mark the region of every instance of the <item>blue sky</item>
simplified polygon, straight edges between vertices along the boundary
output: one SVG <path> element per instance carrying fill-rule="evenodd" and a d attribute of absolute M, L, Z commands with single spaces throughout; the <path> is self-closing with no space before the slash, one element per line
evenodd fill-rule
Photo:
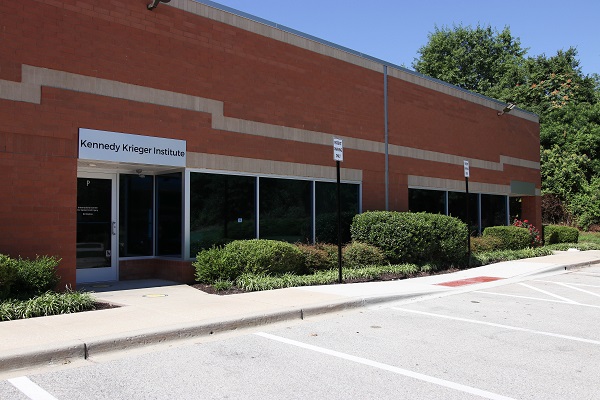
<path fill-rule="evenodd" d="M 520 38 L 522 47 L 529 48 L 527 55 L 534 56 L 542 54 L 549 56 L 555 55 L 557 50 L 576 46 L 581 68 L 585 74 L 600 73 L 600 0 L 573 0 L 569 1 L 545 0 L 498 1 L 478 0 L 361 0 L 305 0 L 301 1 L 279 0 L 218 0 L 219 3 L 352 49 L 389 62 L 410 68 L 419 48 L 427 43 L 429 34 L 436 27 L 460 25 L 475 27 L 478 23 L 483 26 L 491 25 L 500 31 L 507 25 L 514 37 Z"/>

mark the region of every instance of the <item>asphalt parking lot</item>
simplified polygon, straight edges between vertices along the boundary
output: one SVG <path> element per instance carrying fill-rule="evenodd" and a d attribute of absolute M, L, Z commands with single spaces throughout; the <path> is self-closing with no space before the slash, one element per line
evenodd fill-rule
<path fill-rule="evenodd" d="M 93 359 L 77 367 L 36 373 L 0 382 L 0 399 L 66 399 L 303 399 L 310 398 L 337 399 L 397 399 L 401 398 L 414 399 L 595 399 L 599 398 L 597 378 L 600 370 L 600 265 L 560 273 L 534 277 L 525 281 L 416 301 L 409 300 L 356 311 L 279 325 L 229 336 L 113 359 Z M 38 388 L 50 397 L 27 397 L 24 393 L 27 388 Z"/>

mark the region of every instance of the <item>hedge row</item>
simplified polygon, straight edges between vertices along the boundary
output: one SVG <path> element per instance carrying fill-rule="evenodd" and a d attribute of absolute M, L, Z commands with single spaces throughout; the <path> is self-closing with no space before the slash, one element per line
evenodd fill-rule
<path fill-rule="evenodd" d="M 530 247 L 531 243 L 531 236 L 528 229 L 515 226 L 494 226 L 485 228 L 483 232 L 483 237 L 494 237 L 500 242 L 496 250 L 518 250 Z"/>
<path fill-rule="evenodd" d="M 38 256 L 35 260 L 20 259 L 13 259 L 6 255 L 0 254 L 0 300 L 11 299 L 28 299 L 32 297 L 40 295 L 55 288 L 59 281 L 59 277 L 56 273 L 56 269 L 61 259 L 48 256 Z"/>
<path fill-rule="evenodd" d="M 563 243 L 577 243 L 579 238 L 579 231 L 577 228 L 565 226 L 557 225 L 545 225 L 544 228 L 544 241 L 546 245 L 552 244 Z"/>
<path fill-rule="evenodd" d="M 466 224 L 456 218 L 438 214 L 378 211 L 355 215 L 351 229 L 352 240 L 370 244 L 381 249 L 391 264 L 413 263 L 420 264 L 430 263 L 435 264 L 454 265 L 464 263 L 467 252 L 466 240 L 468 232 Z"/>
<path fill-rule="evenodd" d="M 226 281 L 234 281 L 246 273 L 254 276 L 269 275 L 281 276 L 290 274 L 299 275 L 321 271 L 330 270 L 337 267 L 338 249 L 336 245 L 318 244 L 313 246 L 305 245 L 295 245 L 285 242 L 270 240 L 253 239 L 233 241 L 221 248 L 215 247 L 199 252 L 194 263 L 196 280 L 205 283 L 212 283 Z M 342 254 L 344 266 L 348 268 L 355 268 L 365 265 L 382 265 L 387 264 L 385 257 L 379 249 L 364 243 L 353 242 L 344 246 Z"/>

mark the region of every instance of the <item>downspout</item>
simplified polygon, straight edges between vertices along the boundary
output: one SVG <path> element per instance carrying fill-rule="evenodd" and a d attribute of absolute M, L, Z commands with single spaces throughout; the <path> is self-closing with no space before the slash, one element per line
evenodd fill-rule
<path fill-rule="evenodd" d="M 385 210 L 389 212 L 389 160 L 388 141 L 389 137 L 388 128 L 388 69 L 387 65 L 384 65 L 384 124 L 385 146 Z"/>

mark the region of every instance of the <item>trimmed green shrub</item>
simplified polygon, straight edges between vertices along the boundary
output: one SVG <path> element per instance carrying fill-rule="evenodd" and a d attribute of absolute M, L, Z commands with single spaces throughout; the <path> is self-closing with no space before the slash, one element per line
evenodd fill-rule
<path fill-rule="evenodd" d="M 439 214 L 417 213 L 407 213 L 380 211 L 363 213 L 355 216 L 351 228 L 351 232 L 353 240 L 364 242 L 380 248 L 391 263 L 415 263 L 419 264 L 430 263 L 440 265 L 464 264 L 467 252 L 467 226 L 459 219 Z"/>
<path fill-rule="evenodd" d="M 195 269 L 195 277 L 198 282 L 207 283 L 212 283 L 221 280 L 232 280 L 241 274 L 242 270 L 237 270 L 230 265 L 226 265 L 223 261 L 223 248 L 213 246 L 212 248 L 201 250 L 196 257 L 196 261 L 192 264 Z"/>
<path fill-rule="evenodd" d="M 502 247 L 502 240 L 495 236 L 482 236 L 480 237 L 473 237 L 470 239 L 471 247 L 471 251 L 474 253 L 488 252 L 498 250 Z"/>
<path fill-rule="evenodd" d="M 329 247 L 335 247 L 331 245 L 324 245 L 320 244 L 312 245 L 297 244 L 298 248 L 302 253 L 304 260 L 304 267 L 310 272 L 332 269 L 337 265 L 337 251 L 334 256 L 332 251 L 328 251 Z"/>
<path fill-rule="evenodd" d="M 8 256 L 0 254 L 0 301 L 10 297 L 11 291 L 12 286 L 16 278 L 16 261 L 12 259 Z"/>
<path fill-rule="evenodd" d="M 263 273 L 267 274 L 302 273 L 305 271 L 304 264 L 304 259 L 300 250 L 295 245 L 285 242 L 272 240 L 256 239 L 244 240 L 234 241 L 226 245 L 223 249 L 223 263 L 231 265 L 234 269 L 257 274 Z"/>
<path fill-rule="evenodd" d="M 33 260 L 23 259 L 19 258 L 16 262 L 16 274 L 14 282 L 11 289 L 11 297 L 15 298 L 24 299 L 40 295 L 48 291 L 54 290 L 59 281 L 56 269 L 61 259 L 49 256 L 38 256 Z"/>
<path fill-rule="evenodd" d="M 558 225 L 545 225 L 544 228 L 544 241 L 546 245 L 560 243 L 577 243 L 579 238 L 579 230 L 573 227 Z"/>
<path fill-rule="evenodd" d="M 542 237 L 538 229 L 527 220 L 523 220 L 515 219 L 512 225 L 518 227 L 527 229 L 529 233 L 530 237 L 530 247 L 538 247 L 543 245 Z"/>
<path fill-rule="evenodd" d="M 196 270 L 196 279 L 201 282 L 212 283 L 218 280 L 234 280 L 243 273 L 264 274 L 305 273 L 303 253 L 295 245 L 285 242 L 271 240 L 253 239 L 251 240 L 238 240 L 229 243 L 222 248 L 213 248 L 199 252 L 193 264 Z"/>
<path fill-rule="evenodd" d="M 387 261 L 382 251 L 378 248 L 370 244 L 354 241 L 344 246 L 342 256 L 343 262 L 343 266 L 347 268 L 359 268 L 365 266 L 378 266 L 387 264 Z"/>
<path fill-rule="evenodd" d="M 525 228 L 514 226 L 495 226 L 485 228 L 483 232 L 483 237 L 493 236 L 499 238 L 501 242 L 501 244 L 498 250 L 518 250 L 530 247 L 531 243 L 531 239 L 529 231 Z"/>

